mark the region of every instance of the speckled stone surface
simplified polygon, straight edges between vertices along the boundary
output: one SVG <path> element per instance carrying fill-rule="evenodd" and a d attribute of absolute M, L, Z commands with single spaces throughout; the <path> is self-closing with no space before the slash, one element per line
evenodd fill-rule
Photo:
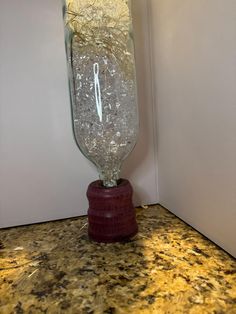
<path fill-rule="evenodd" d="M 104 313 L 194 313 L 236 314 L 236 261 L 226 253 L 166 210 L 157 205 L 143 209 L 137 209 L 137 215 L 140 233 L 128 243 L 104 244 L 96 244 L 89 241 L 87 237 L 86 217 L 1 230 L 0 235 L 2 245 L 0 251 L 0 313 L 77 313 L 95 314 Z"/>

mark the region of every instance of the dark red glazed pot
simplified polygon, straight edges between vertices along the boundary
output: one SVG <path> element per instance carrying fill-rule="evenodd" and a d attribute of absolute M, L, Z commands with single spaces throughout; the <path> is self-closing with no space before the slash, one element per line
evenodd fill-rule
<path fill-rule="evenodd" d="M 89 203 L 88 216 L 88 221 L 89 225 L 88 230 L 89 237 L 92 241 L 109 243 L 126 241 L 132 237 L 138 232 L 138 228 L 136 220 L 135 210 L 132 201 L 133 190 L 131 185 L 128 180 L 121 179 L 117 187 L 107 188 L 102 185 L 102 181 L 98 180 L 92 183 L 88 186 L 87 195 Z"/>

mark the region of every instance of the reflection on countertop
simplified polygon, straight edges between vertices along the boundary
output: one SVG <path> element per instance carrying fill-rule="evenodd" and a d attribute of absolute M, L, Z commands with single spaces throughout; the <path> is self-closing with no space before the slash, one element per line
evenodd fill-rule
<path fill-rule="evenodd" d="M 139 226 L 139 235 L 127 243 L 105 244 L 98 244 L 90 242 L 87 237 L 87 218 L 83 217 L 1 230 L 0 237 L 2 244 L 0 250 L 0 313 L 53 313 L 82 313 L 86 314 L 113 313 L 193 313 L 236 314 L 236 261 L 226 253 L 161 206 L 156 205 L 141 209 L 137 209 L 137 215 Z"/>

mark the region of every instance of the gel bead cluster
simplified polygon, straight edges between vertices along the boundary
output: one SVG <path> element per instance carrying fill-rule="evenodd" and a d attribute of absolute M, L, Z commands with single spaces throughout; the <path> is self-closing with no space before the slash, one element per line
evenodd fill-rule
<path fill-rule="evenodd" d="M 97 166 L 99 174 L 104 186 L 109 187 L 116 186 L 119 178 L 122 161 L 126 158 L 135 145 L 138 131 L 138 116 L 136 96 L 136 86 L 134 56 L 129 2 L 122 0 L 111 1 L 107 0 L 76 0 L 78 1 L 67 1 L 65 14 L 67 55 L 70 75 L 70 87 L 75 138 L 79 147 L 83 154 Z"/>

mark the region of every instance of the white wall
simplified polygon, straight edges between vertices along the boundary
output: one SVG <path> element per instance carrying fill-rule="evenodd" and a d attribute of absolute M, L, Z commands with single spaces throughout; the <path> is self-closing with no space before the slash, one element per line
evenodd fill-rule
<path fill-rule="evenodd" d="M 123 176 L 131 179 L 134 189 L 134 197 L 136 205 L 145 204 L 153 204 L 158 203 L 159 199 L 158 188 L 158 182 L 157 155 L 156 151 L 157 147 L 156 118 L 154 114 L 156 108 L 153 97 L 152 73 L 151 48 L 149 11 L 150 7 L 147 0 L 132 0 L 132 10 L 134 33 L 135 52 L 136 64 L 138 91 L 140 125 L 139 139 L 137 145 L 132 153 L 124 164 L 123 169 Z"/>
<path fill-rule="evenodd" d="M 236 0 L 151 0 L 152 4 L 153 38 L 156 80 L 156 98 L 158 109 L 158 157 L 160 202 L 184 220 L 232 254 L 236 256 Z"/>
<path fill-rule="evenodd" d="M 61 1 L 13 0 L 0 2 L 0 227 L 24 224 L 81 215 L 86 213 L 88 205 L 85 193 L 89 182 L 97 179 L 97 173 L 93 166 L 82 155 L 76 146 L 72 135 L 70 110 L 64 42 L 64 34 L 61 9 Z M 146 33 L 146 1 L 135 1 L 134 6 L 137 52 L 137 58 L 139 82 L 139 93 L 141 117 L 140 138 L 138 145 L 124 166 L 123 175 L 130 179 L 135 189 L 135 204 L 157 202 L 156 168 L 155 163 L 153 129 L 152 101 L 148 87 L 149 76 L 148 45 Z"/>

